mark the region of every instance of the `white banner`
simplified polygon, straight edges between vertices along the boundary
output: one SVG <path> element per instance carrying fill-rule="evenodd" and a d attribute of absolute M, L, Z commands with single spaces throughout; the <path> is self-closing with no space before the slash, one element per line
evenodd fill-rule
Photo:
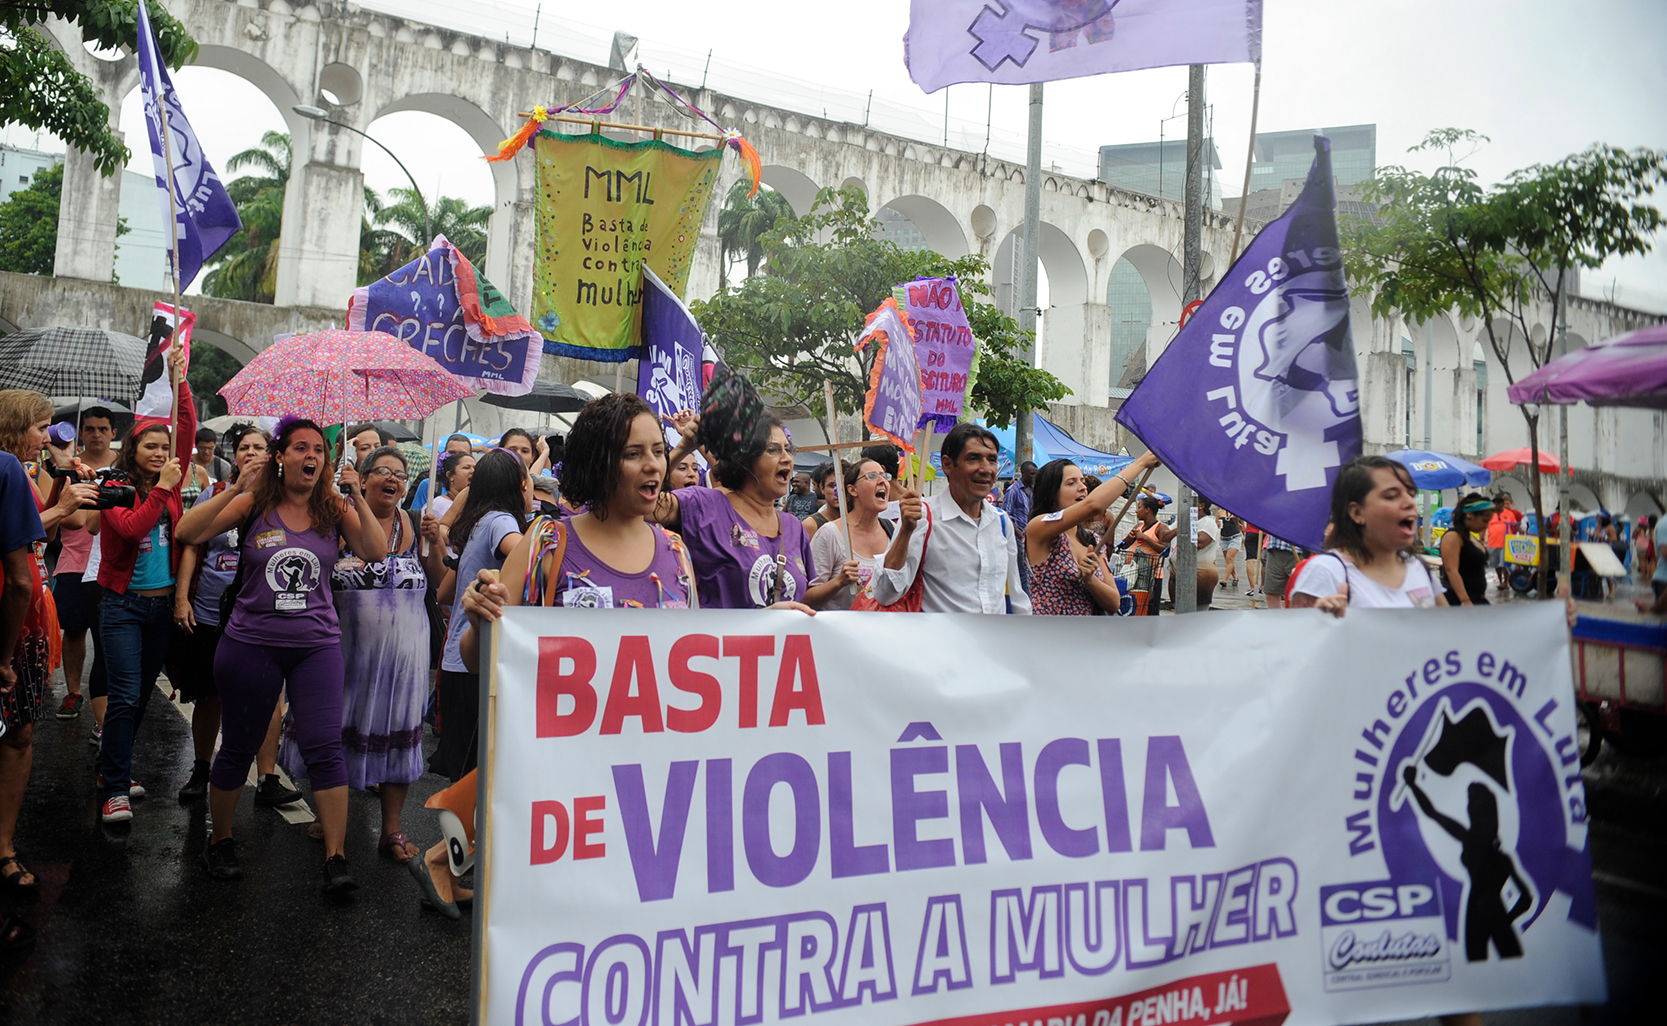
<path fill-rule="evenodd" d="M 802 1017 L 819 1023 L 1110 1026 L 1372 1022 L 1445 1012 L 1605 1000 L 1563 609 L 1550 603 L 1441 612 L 1231 613 L 1156 619 L 513 609 L 495 632 L 484 863 L 484 1022 L 522 1026 L 736 1026 Z"/>

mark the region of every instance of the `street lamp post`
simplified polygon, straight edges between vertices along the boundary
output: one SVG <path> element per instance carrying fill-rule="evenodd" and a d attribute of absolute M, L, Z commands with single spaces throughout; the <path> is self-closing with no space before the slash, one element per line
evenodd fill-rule
<path fill-rule="evenodd" d="M 327 109 L 309 105 L 296 105 L 291 108 L 298 114 L 309 119 L 342 128 L 360 135 L 383 150 L 399 167 L 405 173 L 422 208 L 424 221 L 424 234 L 418 245 L 425 248 L 433 241 L 429 208 L 414 177 L 409 170 L 390 149 L 366 133 L 352 126 L 330 118 Z"/>

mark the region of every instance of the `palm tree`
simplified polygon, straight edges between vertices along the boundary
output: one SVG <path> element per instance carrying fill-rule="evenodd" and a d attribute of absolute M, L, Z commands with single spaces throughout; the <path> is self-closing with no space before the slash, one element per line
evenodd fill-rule
<path fill-rule="evenodd" d="M 756 195 L 749 198 L 750 183 L 742 179 L 731 188 L 718 218 L 718 234 L 724 257 L 720 262 L 720 292 L 727 287 L 727 274 L 730 261 L 744 256 L 747 262 L 747 273 L 749 277 L 756 273 L 764 255 L 760 239 L 783 219 L 791 220 L 796 216 L 791 206 L 782 194 L 766 186 L 761 187 Z"/>
<path fill-rule="evenodd" d="M 477 268 L 483 264 L 486 254 L 489 223 L 493 209 L 490 205 L 471 207 L 461 198 L 441 196 L 425 213 L 424 198 L 412 188 L 392 188 L 387 193 L 392 202 L 379 208 L 375 214 L 376 223 L 382 227 L 376 236 L 386 247 L 383 260 L 385 274 L 407 263 L 432 241 L 432 235 L 445 235 Z M 426 225 L 431 233 L 430 239 L 421 238 Z"/>
<path fill-rule="evenodd" d="M 214 266 L 203 279 L 203 293 L 216 297 L 266 303 L 273 302 L 284 196 L 290 171 L 291 141 L 289 134 L 269 130 L 261 137 L 261 146 L 237 153 L 227 161 L 226 171 L 254 170 L 255 174 L 244 175 L 228 183 L 226 189 L 244 226 L 213 257 Z"/>

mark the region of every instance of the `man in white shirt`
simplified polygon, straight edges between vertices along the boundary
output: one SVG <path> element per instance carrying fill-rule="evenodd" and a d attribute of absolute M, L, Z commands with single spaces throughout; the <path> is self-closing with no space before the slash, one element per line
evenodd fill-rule
<path fill-rule="evenodd" d="M 1021 582 L 1018 565 L 1018 532 L 1008 515 L 985 501 L 996 481 L 999 453 L 999 442 L 989 430 L 965 422 L 954 427 L 942 440 L 941 458 L 949 489 L 924 500 L 907 492 L 900 505 L 899 529 L 872 583 L 872 595 L 880 604 L 896 604 L 908 591 L 918 573 L 923 579 L 922 612 L 1031 613 L 1030 602 Z"/>

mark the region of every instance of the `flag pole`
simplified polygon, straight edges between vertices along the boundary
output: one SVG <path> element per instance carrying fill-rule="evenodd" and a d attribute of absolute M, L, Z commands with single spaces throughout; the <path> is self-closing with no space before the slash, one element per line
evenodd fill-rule
<path fill-rule="evenodd" d="M 167 108 L 168 102 L 167 91 L 158 73 L 157 78 L 157 106 L 160 119 L 166 169 L 167 187 L 171 216 L 169 249 L 173 287 L 173 307 L 172 330 L 170 337 L 167 369 L 171 386 L 169 459 L 174 459 L 177 453 L 179 382 L 174 373 L 175 347 L 178 342 L 181 319 L 181 291 L 179 261 L 178 201 Z M 155 42 L 153 37 L 153 54 Z"/>
<path fill-rule="evenodd" d="M 1114 542 L 1114 536 L 1121 522 L 1135 502 L 1140 498 L 1142 490 L 1156 468 L 1150 466 L 1144 473 L 1138 482 L 1133 485 L 1133 494 L 1126 498 L 1115 518 L 1111 521 L 1102 537 L 1098 550 L 1101 555 L 1107 553 Z"/>
<path fill-rule="evenodd" d="M 1020 301 L 1017 320 L 1021 332 L 1032 332 L 1031 341 L 1024 356 L 1033 366 L 1037 353 L 1035 334 L 1039 315 L 1038 300 L 1038 260 L 1040 212 L 1042 127 L 1044 86 L 1037 81 L 1029 86 L 1029 115 L 1025 180 L 1025 219 L 1023 224 L 1020 284 Z M 1016 456 L 1020 463 L 1033 459 L 1033 414 L 1028 408 L 1019 411 L 1015 427 Z"/>
<path fill-rule="evenodd" d="M 1202 262 L 1201 239 L 1204 194 L 1204 141 L 1203 137 L 1205 68 L 1195 63 L 1189 67 L 1188 110 L 1188 128 L 1184 231 L 1183 308 L 1202 298 L 1201 267 Z M 1173 543 L 1174 582 L 1175 586 L 1174 609 L 1178 615 L 1197 611 L 1197 554 L 1191 530 L 1194 499 L 1192 489 L 1183 481 L 1179 490 L 1176 529 L 1177 534 Z"/>
<path fill-rule="evenodd" d="M 1241 197 L 1240 209 L 1237 216 L 1229 266 L 1235 261 L 1238 255 L 1248 199 L 1254 157 L 1262 68 L 1260 58 L 1255 63 L 1252 110 L 1250 124 L 1250 132 Z"/>
<path fill-rule="evenodd" d="M 846 543 L 846 560 L 854 558 L 854 549 L 852 540 L 850 519 L 848 515 L 843 476 L 843 460 L 840 455 L 834 396 L 831 380 L 824 378 L 824 391 L 828 422 L 829 439 L 832 446 L 831 453 L 834 459 L 834 468 L 838 482 L 836 490 L 841 521 L 843 525 Z"/>

